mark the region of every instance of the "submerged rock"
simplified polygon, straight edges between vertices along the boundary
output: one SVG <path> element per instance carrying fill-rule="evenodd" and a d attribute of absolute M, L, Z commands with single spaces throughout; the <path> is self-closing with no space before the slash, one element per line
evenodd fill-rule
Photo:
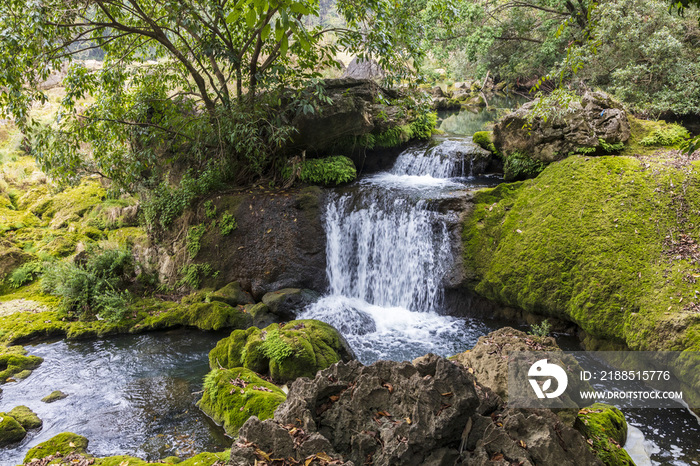
<path fill-rule="evenodd" d="M 211 369 L 244 367 L 282 383 L 294 380 L 300 377 L 313 377 L 317 371 L 325 368 L 339 361 L 349 361 L 354 359 L 354 355 L 342 336 L 331 325 L 315 320 L 298 320 L 284 324 L 273 324 L 262 330 L 252 327 L 246 330 L 236 330 L 227 338 L 221 340 L 208 356 Z"/>
<path fill-rule="evenodd" d="M 25 430 L 36 429 L 41 427 L 43 423 L 41 419 L 32 411 L 28 407 L 24 406 L 17 406 L 11 410 L 8 414 L 17 420 L 20 424 Z"/>
<path fill-rule="evenodd" d="M 583 436 L 563 423 L 551 411 L 543 410 L 524 412 L 504 408 L 503 402 L 492 392 L 478 384 L 472 375 L 458 365 L 435 355 L 428 355 L 412 363 L 381 361 L 366 367 L 356 361 L 336 364 L 316 374 L 315 379 L 301 378 L 292 383 L 287 399 L 277 410 L 273 419 L 262 421 L 254 417 L 248 420 L 239 431 L 239 440 L 231 449 L 231 462 L 236 465 L 252 464 L 264 454 L 273 458 L 290 457 L 302 462 L 308 458 L 318 459 L 319 452 L 341 464 L 435 464 L 445 465 L 460 462 L 471 465 L 492 464 L 522 464 L 597 465 L 602 464 L 590 451 Z"/>
<path fill-rule="evenodd" d="M 21 346 L 13 346 L 9 347 L 0 347 L 0 384 L 4 383 L 10 377 L 30 371 L 39 366 L 44 361 L 41 357 L 26 355 L 27 351 Z"/>
<path fill-rule="evenodd" d="M 68 397 L 68 395 L 59 390 L 56 390 L 42 399 L 41 401 L 45 403 L 52 403 L 56 401 L 61 400 L 67 397 Z"/>
<path fill-rule="evenodd" d="M 217 423 L 222 425 L 228 434 L 234 436 L 249 417 L 255 416 L 261 419 L 267 419 L 272 417 L 275 410 L 286 398 L 285 393 L 275 385 L 262 379 L 256 373 L 241 367 L 232 369 L 213 369 L 204 379 L 204 391 L 201 399 L 198 403 L 199 408 Z"/>

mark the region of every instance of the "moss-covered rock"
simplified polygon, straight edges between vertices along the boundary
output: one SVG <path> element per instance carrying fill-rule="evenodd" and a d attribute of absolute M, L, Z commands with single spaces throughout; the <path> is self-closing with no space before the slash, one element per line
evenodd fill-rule
<path fill-rule="evenodd" d="M 250 294 L 243 290 L 239 282 L 231 282 L 222 288 L 208 295 L 208 299 L 211 301 L 220 301 L 232 306 L 251 304 L 255 302 Z"/>
<path fill-rule="evenodd" d="M 82 436 L 70 432 L 66 432 L 57 435 L 48 440 L 37 445 L 29 450 L 24 459 L 24 463 L 28 463 L 33 459 L 41 459 L 59 453 L 64 456 L 72 452 L 85 453 L 88 445 L 88 439 Z"/>
<path fill-rule="evenodd" d="M 20 346 L 14 346 L 10 347 L 0 347 L 0 383 L 4 383 L 9 377 L 27 370 L 32 370 L 39 366 L 43 361 L 43 359 L 39 357 L 26 354 L 26 350 Z"/>
<path fill-rule="evenodd" d="M 198 404 L 201 409 L 217 423 L 222 424 L 227 433 L 235 436 L 240 428 L 248 418 L 254 415 L 261 419 L 267 419 L 272 417 L 277 406 L 286 399 L 285 393 L 275 385 L 262 379 L 252 371 L 241 367 L 226 370 L 222 369 L 214 369 L 205 377 L 203 397 Z"/>
<path fill-rule="evenodd" d="M 296 320 L 283 325 L 274 323 L 262 330 L 252 327 L 246 330 L 238 330 L 219 342 L 209 355 L 210 367 L 216 369 L 221 367 L 226 368 L 244 367 L 264 375 L 268 375 L 278 382 L 287 382 L 303 376 L 312 377 L 319 371 L 339 361 L 348 361 L 355 358 L 342 337 L 331 325 L 315 320 Z"/>
<path fill-rule="evenodd" d="M 618 409 L 612 406 L 600 403 L 596 403 L 588 408 L 584 408 L 579 413 L 574 427 L 590 440 L 589 444 L 596 455 L 608 466 L 633 466 L 634 462 L 623 448 L 627 437 L 627 424 L 623 413 Z"/>
<path fill-rule="evenodd" d="M 281 320 L 279 316 L 275 315 L 267 305 L 261 302 L 256 304 L 251 304 L 244 306 L 245 311 L 250 314 L 253 320 L 253 324 L 255 327 L 262 328 L 266 327 L 270 324 L 280 322 Z"/>
<path fill-rule="evenodd" d="M 0 448 L 20 441 L 26 436 L 26 431 L 18 421 L 13 417 L 6 413 L 0 413 Z"/>
<path fill-rule="evenodd" d="M 179 459 L 175 457 L 169 457 L 157 463 L 148 462 L 138 458 L 122 455 L 100 458 L 90 458 L 95 466 L 124 466 L 125 464 L 129 466 L 159 466 L 163 464 L 177 464 L 180 466 L 211 466 L 224 463 L 229 460 L 230 452 L 215 453 L 205 452 L 183 461 L 175 461 Z"/>
<path fill-rule="evenodd" d="M 493 143 L 493 133 L 490 131 L 480 131 L 474 133 L 472 139 L 475 144 L 477 144 L 484 149 L 490 151 L 492 154 L 499 155 L 499 154 Z"/>
<path fill-rule="evenodd" d="M 8 414 L 14 418 L 25 430 L 36 429 L 41 427 L 43 423 L 41 419 L 32 411 L 28 407 L 24 406 L 17 406 L 11 410 Z"/>
<path fill-rule="evenodd" d="M 176 306 L 169 311 L 153 316 L 146 318 L 141 325 L 151 329 L 168 328 L 178 326 L 189 326 L 196 327 L 203 330 L 218 330 L 228 328 L 248 328 L 252 323 L 252 317 L 240 308 L 231 306 L 222 302 L 215 302 L 206 303 L 197 303 L 187 306 Z"/>
<path fill-rule="evenodd" d="M 58 390 L 53 391 L 53 392 L 41 399 L 42 402 L 47 403 L 52 403 L 66 398 L 68 395 L 63 392 L 59 390 Z"/>
<path fill-rule="evenodd" d="M 684 163 L 674 152 L 647 158 L 573 156 L 548 166 L 538 178 L 521 183 L 505 184 L 476 193 L 463 230 L 465 274 L 470 288 L 488 299 L 535 314 L 554 317 L 577 324 L 588 335 L 587 346 L 594 349 L 598 339 L 639 350 L 700 350 L 700 308 L 696 295 L 697 259 L 694 252 L 699 239 L 694 225 L 700 224 L 700 167 L 697 162 Z M 700 387 L 700 373 L 697 359 L 679 361 L 674 371 L 690 387 Z"/>

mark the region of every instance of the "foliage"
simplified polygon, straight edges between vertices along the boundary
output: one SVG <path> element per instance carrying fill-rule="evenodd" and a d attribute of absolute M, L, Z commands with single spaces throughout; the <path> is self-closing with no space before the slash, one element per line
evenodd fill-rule
<path fill-rule="evenodd" d="M 670 124 L 663 127 L 655 129 L 652 134 L 642 139 L 640 143 L 645 146 L 678 146 L 689 137 L 689 133 L 683 126 L 676 124 Z"/>
<path fill-rule="evenodd" d="M 13 270 L 8 279 L 10 286 L 14 288 L 18 288 L 34 281 L 43 271 L 44 266 L 42 261 L 30 261 Z"/>
<path fill-rule="evenodd" d="M 268 332 L 262 345 L 263 354 L 269 359 L 278 363 L 282 362 L 294 353 L 294 351 L 291 346 L 280 337 L 279 329 L 275 328 Z"/>
<path fill-rule="evenodd" d="M 221 235 L 225 236 L 229 234 L 235 230 L 238 226 L 235 217 L 228 212 L 225 212 L 222 217 L 219 223 L 219 227 Z"/>
<path fill-rule="evenodd" d="M 323 28 L 315 19 L 319 14 L 319 0 L 243 0 L 235 2 L 167 1 L 141 0 L 136 7 L 131 0 L 117 0 L 107 3 L 92 0 L 31 2 L 11 0 L 0 3 L 0 30 L 12 32 L 0 35 L 0 105 L 3 115 L 12 117 L 31 141 L 32 152 L 45 172 L 62 182 L 74 182 L 85 174 L 97 174 L 113 180 L 116 188 L 145 194 L 146 219 L 152 225 L 166 226 L 197 196 L 224 181 L 250 181 L 273 169 L 276 158 L 284 156 L 279 150 L 292 134 L 290 122 L 298 112 L 313 112 L 315 103 L 324 99 L 317 91 L 322 70 L 338 66 L 334 58 L 342 46 L 348 53 L 363 57 L 376 57 L 391 77 L 402 78 L 413 74 L 421 54 L 418 44 L 420 25 L 407 20 L 415 10 L 414 2 L 385 0 L 337 1 L 337 13 L 345 19 L 343 27 Z M 48 124 L 39 121 L 28 111 L 35 102 L 44 103 L 49 99 L 39 84 L 59 69 L 67 71 L 62 83 L 66 92 L 54 119 Z M 104 54 L 101 66 L 89 68 L 74 59 L 94 49 Z"/>
<path fill-rule="evenodd" d="M 187 287 L 195 289 L 199 288 L 203 278 L 216 276 L 219 272 L 214 270 L 210 264 L 206 263 L 198 263 L 194 264 L 186 264 L 178 271 L 181 277 L 176 284 L 177 287 Z"/>
<path fill-rule="evenodd" d="M 216 218 L 217 214 L 216 207 L 213 202 L 212 200 L 208 200 L 204 203 L 205 215 L 206 217 L 212 220 Z"/>
<path fill-rule="evenodd" d="M 536 336 L 541 337 L 545 337 L 549 335 L 551 330 L 551 323 L 546 319 L 539 324 L 532 324 L 530 334 Z"/>
<path fill-rule="evenodd" d="M 126 315 L 131 294 L 124 288 L 135 279 L 134 261 L 130 250 L 125 248 L 101 250 L 94 248 L 88 250 L 86 257 L 70 262 L 57 262 L 49 265 L 42 276 L 41 285 L 42 291 L 61 297 L 61 306 L 69 315 L 82 320 L 97 316 L 110 321 L 119 321 Z"/>
<path fill-rule="evenodd" d="M 201 247 L 201 240 L 207 229 L 205 224 L 201 224 L 193 226 L 189 228 L 186 240 L 186 247 L 189 254 L 191 258 L 196 257 Z"/>
<path fill-rule="evenodd" d="M 533 159 L 526 154 L 515 152 L 506 157 L 504 163 L 504 176 L 507 181 L 511 181 L 522 180 L 538 176 L 544 169 L 546 165 L 542 161 Z"/>
<path fill-rule="evenodd" d="M 599 143 L 604 152 L 608 154 L 619 152 L 624 148 L 624 143 L 620 142 L 611 144 L 602 139 L 599 139 Z M 585 153 L 585 147 L 584 150 L 581 150 L 580 153 Z"/>
<path fill-rule="evenodd" d="M 300 179 L 304 182 L 312 184 L 333 185 L 337 185 L 352 181 L 357 177 L 356 169 L 353 162 L 348 158 L 344 156 L 333 156 L 321 159 L 308 159 L 302 162 L 299 174 Z"/>

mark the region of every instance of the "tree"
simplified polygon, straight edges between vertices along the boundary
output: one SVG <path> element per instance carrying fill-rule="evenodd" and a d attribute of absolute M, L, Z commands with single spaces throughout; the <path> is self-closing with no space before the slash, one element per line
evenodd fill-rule
<path fill-rule="evenodd" d="M 320 89 L 305 90 L 305 84 L 321 75 L 318 70 L 335 65 L 334 57 L 340 46 L 360 56 L 377 56 L 384 67 L 399 77 L 407 75 L 420 51 L 411 35 L 417 31 L 406 18 L 409 2 L 382 0 L 339 0 L 336 5 L 346 24 L 342 27 L 311 26 L 305 19 L 318 16 L 319 0 L 7 0 L 0 4 L 0 105 L 6 115 L 14 118 L 31 141 L 33 153 L 44 170 L 67 182 L 89 172 L 113 179 L 119 187 L 134 190 L 140 185 L 152 189 L 167 178 L 203 177 L 221 178 L 223 173 L 245 179 L 260 174 L 272 164 L 271 155 L 291 136 L 290 113 L 309 110 Z M 47 125 L 35 121 L 29 111 L 33 102 L 44 102 L 48 98 L 38 85 L 53 72 L 66 68 L 65 94 L 55 121 Z M 72 59 L 93 49 L 105 52 L 103 66 L 91 69 Z"/>

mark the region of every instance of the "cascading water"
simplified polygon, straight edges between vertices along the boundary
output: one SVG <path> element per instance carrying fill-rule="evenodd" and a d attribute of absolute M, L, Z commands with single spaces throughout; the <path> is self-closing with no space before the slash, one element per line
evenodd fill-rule
<path fill-rule="evenodd" d="M 412 148 L 400 154 L 392 170 L 369 177 L 359 183 L 352 192 L 339 192 L 331 196 L 326 207 L 327 271 L 330 287 L 328 295 L 306 309 L 302 317 L 324 320 L 339 329 L 346 337 L 361 361 L 366 363 L 379 359 L 411 359 L 429 352 L 451 355 L 470 347 L 487 328 L 483 325 L 443 315 L 443 279 L 451 265 L 451 245 L 448 223 L 452 214 L 439 212 L 437 199 L 454 196 L 455 190 L 462 191 L 466 186 L 448 178 L 469 175 L 469 155 L 474 146 L 468 139 L 443 141 L 439 146 Z"/>

